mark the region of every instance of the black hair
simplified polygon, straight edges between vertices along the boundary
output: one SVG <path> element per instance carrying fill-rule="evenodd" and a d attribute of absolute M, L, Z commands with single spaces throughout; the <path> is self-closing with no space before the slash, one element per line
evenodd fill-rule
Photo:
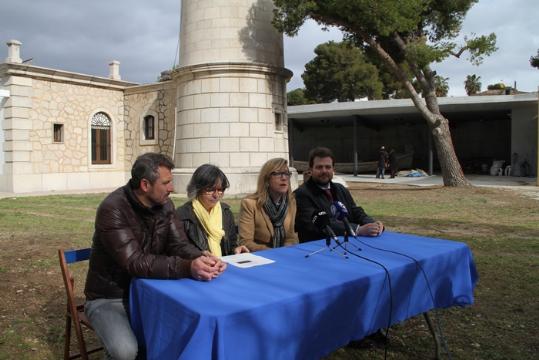
<path fill-rule="evenodd" d="M 200 194 L 203 190 L 212 188 L 215 185 L 220 182 L 223 191 L 230 186 L 229 182 L 225 174 L 217 166 L 209 164 L 203 164 L 197 168 L 193 174 L 187 187 L 187 193 L 188 197 L 192 199 Z"/>
<path fill-rule="evenodd" d="M 159 166 L 165 167 L 171 170 L 174 168 L 174 164 L 168 156 L 157 153 L 145 153 L 138 157 L 132 167 L 130 183 L 132 188 L 136 189 L 140 188 L 141 179 L 147 179 L 152 185 L 159 177 Z"/>
<path fill-rule="evenodd" d="M 322 158 L 326 157 L 330 157 L 332 160 L 332 166 L 334 166 L 335 162 L 335 158 L 332 151 L 328 148 L 324 147 L 316 147 L 309 152 L 309 167 L 312 168 L 313 166 L 314 158 L 317 157 Z"/>

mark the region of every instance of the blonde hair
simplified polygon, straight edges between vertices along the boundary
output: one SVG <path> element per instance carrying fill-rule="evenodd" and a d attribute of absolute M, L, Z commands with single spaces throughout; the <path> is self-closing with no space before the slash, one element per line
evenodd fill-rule
<path fill-rule="evenodd" d="M 269 197 L 269 182 L 272 172 L 278 172 L 284 169 L 288 169 L 288 161 L 283 158 L 274 158 L 267 161 L 262 167 L 259 174 L 257 182 L 257 189 L 255 193 L 249 195 L 249 198 L 255 199 L 258 207 L 263 208 L 264 204 L 265 204 Z M 291 202 L 292 193 L 290 183 L 290 178 L 288 178 L 289 184 L 287 194 L 287 198 L 289 204 Z"/>

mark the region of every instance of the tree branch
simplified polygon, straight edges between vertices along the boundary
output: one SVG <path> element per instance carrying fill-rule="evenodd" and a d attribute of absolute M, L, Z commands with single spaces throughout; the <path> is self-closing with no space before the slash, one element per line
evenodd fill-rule
<path fill-rule="evenodd" d="M 449 51 L 449 54 L 457 58 L 461 58 L 460 57 L 464 51 L 468 50 L 469 47 L 467 46 L 462 47 L 458 52 Z"/>
<path fill-rule="evenodd" d="M 381 46 L 376 40 L 375 38 L 356 30 L 356 33 L 360 34 L 363 40 L 373 48 L 378 55 L 386 64 L 397 77 L 409 92 L 411 96 L 411 99 L 415 105 L 433 127 L 437 125 L 435 116 L 434 116 L 416 91 L 411 82 L 406 75 L 405 71 L 394 60 Z"/>
<path fill-rule="evenodd" d="M 428 92 L 431 88 L 422 71 L 417 67 L 415 63 L 412 63 L 408 61 L 407 62 L 419 83 L 422 89 L 426 92 Z M 395 42 L 399 48 L 403 53 L 406 53 L 406 44 L 402 38 L 399 33 L 394 33 L 393 38 Z"/>
<path fill-rule="evenodd" d="M 439 107 L 436 100 L 435 82 L 435 78 L 436 74 L 431 70 L 430 66 L 427 65 L 420 69 L 417 64 L 407 61 L 407 63 L 411 69 L 420 85 L 423 90 L 424 95 L 428 109 L 435 114 L 440 114 Z M 404 40 L 399 33 L 394 33 L 393 36 L 394 41 L 402 52 L 406 52 L 406 44 Z"/>

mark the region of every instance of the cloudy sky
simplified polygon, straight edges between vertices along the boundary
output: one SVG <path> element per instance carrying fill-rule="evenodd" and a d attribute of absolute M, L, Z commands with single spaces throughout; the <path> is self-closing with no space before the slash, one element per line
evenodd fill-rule
<path fill-rule="evenodd" d="M 180 0 L 161 0 L 157 2 L 142 0 L 3 0 L 0 15 L 0 62 L 7 56 L 6 40 L 15 39 L 22 41 L 21 57 L 25 60 L 32 58 L 31 63 L 35 65 L 100 76 L 108 76 L 108 63 L 113 59 L 121 61 L 121 75 L 124 80 L 142 83 L 154 82 L 161 71 L 172 67 L 177 61 L 177 47 L 179 27 Z M 484 90 L 488 84 L 502 82 L 510 86 L 516 81 L 518 90 L 536 92 L 539 85 L 539 70 L 529 66 L 529 57 L 536 54 L 539 47 L 539 31 L 537 27 L 537 17 L 539 13 L 539 0 L 481 0 L 469 12 L 464 23 L 462 34 L 486 34 L 493 32 L 497 33 L 499 50 L 479 67 L 473 66 L 463 60 L 448 60 L 434 67 L 440 75 L 449 78 L 450 95 L 465 95 L 463 83 L 468 74 L 480 75 Z M 313 58 L 316 45 L 329 40 L 341 40 L 341 35 L 336 29 L 325 33 L 315 23 L 306 23 L 296 38 L 285 38 L 285 65 L 294 72 L 294 77 L 288 85 L 289 90 L 302 86 L 301 76 L 305 63 Z"/>

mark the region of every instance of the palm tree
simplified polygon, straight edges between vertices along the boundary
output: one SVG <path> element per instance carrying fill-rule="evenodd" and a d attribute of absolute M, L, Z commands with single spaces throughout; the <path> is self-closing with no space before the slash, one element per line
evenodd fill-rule
<path fill-rule="evenodd" d="M 449 86 L 448 82 L 449 78 L 444 78 L 438 75 L 436 75 L 435 80 L 435 85 L 436 87 L 435 92 L 437 97 L 446 97 L 449 91 Z"/>
<path fill-rule="evenodd" d="M 480 78 L 481 77 L 474 74 L 472 75 L 467 75 L 466 79 L 464 83 L 465 85 L 465 89 L 468 96 L 475 94 L 481 91 L 481 85 Z"/>

